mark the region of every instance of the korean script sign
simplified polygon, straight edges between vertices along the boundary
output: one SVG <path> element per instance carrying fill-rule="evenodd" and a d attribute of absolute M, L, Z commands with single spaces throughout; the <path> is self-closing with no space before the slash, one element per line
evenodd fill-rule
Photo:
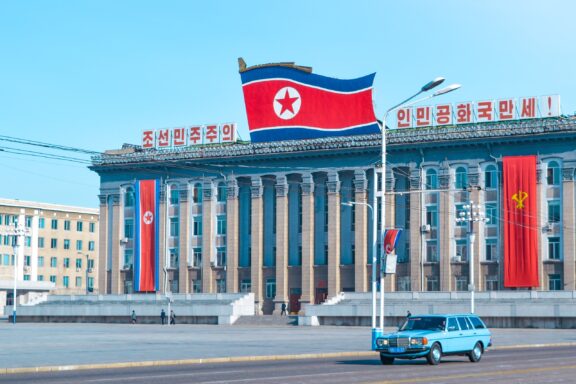
<path fill-rule="evenodd" d="M 395 114 L 396 120 L 396 128 L 405 128 L 439 126 L 490 122 L 552 117 L 560 116 L 560 95 L 538 96 L 492 100 L 469 101 L 452 104 L 443 104 L 432 106 L 426 106 L 404 107 L 397 110 Z"/>
<path fill-rule="evenodd" d="M 154 148 L 158 149 L 171 148 L 179 148 L 191 146 L 212 144 L 229 143 L 236 142 L 237 137 L 236 132 L 236 123 L 222 123 L 220 124 L 212 124 L 188 126 L 183 126 L 175 128 L 166 128 L 154 130 L 145 130 L 142 134 L 142 148 L 147 149 Z"/>

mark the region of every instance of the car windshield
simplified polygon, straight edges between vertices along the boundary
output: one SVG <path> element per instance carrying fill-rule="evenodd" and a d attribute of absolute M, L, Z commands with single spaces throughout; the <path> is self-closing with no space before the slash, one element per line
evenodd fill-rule
<path fill-rule="evenodd" d="M 420 330 L 445 330 L 446 318 L 442 317 L 409 317 L 399 330 L 401 331 Z"/>

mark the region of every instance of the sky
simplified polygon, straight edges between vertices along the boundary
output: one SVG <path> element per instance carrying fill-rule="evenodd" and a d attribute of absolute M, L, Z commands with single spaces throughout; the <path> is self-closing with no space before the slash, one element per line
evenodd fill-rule
<path fill-rule="evenodd" d="M 243 140 L 249 137 L 237 59 L 242 56 L 249 65 L 286 61 L 313 67 L 314 73 L 343 79 L 360 77 L 376 71 L 373 96 L 376 115 L 380 118 L 386 109 L 411 95 L 424 84 L 439 75 L 463 87 L 441 98 L 446 103 L 515 97 L 560 94 L 563 114 L 576 112 L 576 51 L 574 47 L 576 2 L 566 0 L 400 1 L 375 0 L 257 1 L 103 1 L 5 1 L 0 3 L 0 135 L 98 151 L 120 148 L 123 143 L 140 144 L 143 130 L 211 123 L 236 122 Z M 7 153 L 6 148 L 45 151 L 37 147 L 24 146 L 0 140 L 1 198 L 90 207 L 98 207 L 99 177 L 83 164 Z M 89 159 L 86 155 L 56 152 L 63 155 Z"/>

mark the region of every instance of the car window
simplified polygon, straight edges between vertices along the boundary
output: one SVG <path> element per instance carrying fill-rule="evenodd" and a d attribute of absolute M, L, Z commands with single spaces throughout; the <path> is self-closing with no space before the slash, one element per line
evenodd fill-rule
<path fill-rule="evenodd" d="M 410 317 L 403 325 L 400 329 L 400 331 L 419 330 L 434 330 L 436 331 L 445 329 L 446 322 L 446 318 L 442 317 L 428 317 L 424 316 L 422 317 Z"/>
<path fill-rule="evenodd" d="M 468 318 L 476 329 L 484 329 L 485 327 L 485 326 L 481 320 L 477 317 L 472 316 Z"/>
<path fill-rule="evenodd" d="M 448 318 L 448 330 L 449 332 L 458 331 L 459 329 L 459 327 L 455 318 Z"/>
<path fill-rule="evenodd" d="M 460 326 L 461 330 L 468 330 L 469 328 L 465 318 L 463 317 L 458 317 L 457 319 Z"/>
<path fill-rule="evenodd" d="M 465 319 L 468 325 L 469 330 L 470 329 L 474 329 L 474 327 L 471 322 L 469 318 L 467 316 Z"/>

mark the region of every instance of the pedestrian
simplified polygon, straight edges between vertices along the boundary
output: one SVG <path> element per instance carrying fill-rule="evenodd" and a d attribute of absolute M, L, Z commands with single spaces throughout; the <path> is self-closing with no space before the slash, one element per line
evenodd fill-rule
<path fill-rule="evenodd" d="M 136 324 L 137 320 L 135 310 L 132 310 L 131 317 L 131 322 L 132 324 Z"/>
<path fill-rule="evenodd" d="M 282 316 L 286 315 L 286 311 L 287 307 L 286 303 L 283 302 L 281 305 L 281 316 Z"/>
<path fill-rule="evenodd" d="M 170 317 L 170 323 L 171 325 L 175 325 L 176 323 L 176 316 L 173 310 L 171 310 Z"/>
<path fill-rule="evenodd" d="M 166 322 L 166 314 L 163 308 L 161 311 L 160 318 L 161 316 L 161 323 L 163 326 Z"/>
<path fill-rule="evenodd" d="M 407 313 L 406 318 L 410 318 L 412 315 L 410 311 L 408 309 Z"/>

